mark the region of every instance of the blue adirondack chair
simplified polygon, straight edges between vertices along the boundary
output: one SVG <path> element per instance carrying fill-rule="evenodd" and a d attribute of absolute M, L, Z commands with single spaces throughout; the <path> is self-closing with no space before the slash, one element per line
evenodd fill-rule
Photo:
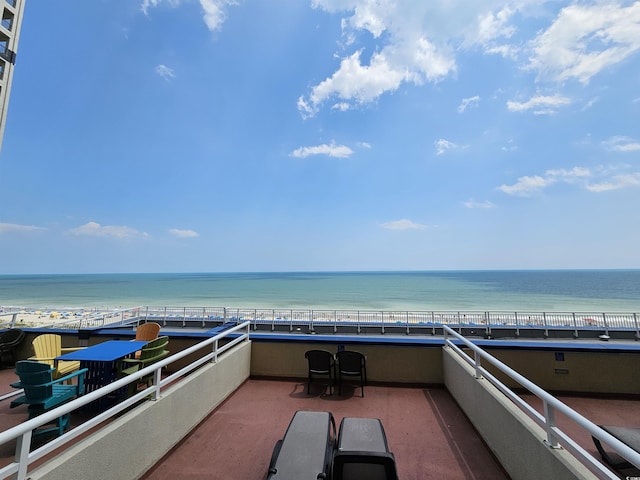
<path fill-rule="evenodd" d="M 82 369 L 54 380 L 54 369 L 49 364 L 28 360 L 16 362 L 16 373 L 21 380 L 10 385 L 15 388 L 20 388 L 24 390 L 24 395 L 11 402 L 10 409 L 20 405 L 27 404 L 30 419 L 58 406 L 84 393 L 84 376 L 88 369 Z M 69 424 L 69 413 L 53 420 L 55 426 L 47 428 L 41 428 L 33 432 L 33 436 L 54 433 L 62 435 Z M 71 379 L 77 377 L 77 384 L 70 384 Z"/>

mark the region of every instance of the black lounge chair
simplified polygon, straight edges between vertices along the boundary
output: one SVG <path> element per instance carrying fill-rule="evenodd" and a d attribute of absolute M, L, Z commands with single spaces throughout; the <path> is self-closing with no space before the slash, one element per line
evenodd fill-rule
<path fill-rule="evenodd" d="M 364 418 L 343 418 L 340 427 L 337 449 L 334 454 L 332 465 L 332 480 L 398 480 L 394 455 L 389 451 L 385 432 L 380 419 Z"/>
<path fill-rule="evenodd" d="M 335 444 L 335 422 L 331 412 L 320 412 L 298 411 L 294 415 L 282 440 L 277 442 L 273 452 L 267 476 L 267 480 L 309 480 L 326 479 L 330 470 L 331 460 Z"/>
<path fill-rule="evenodd" d="M 14 352 L 15 350 L 23 340 L 25 336 L 25 332 L 20 329 L 13 328 L 5 331 L 0 336 L 0 367 L 4 366 L 5 358 L 10 358 L 11 366 L 15 365 L 15 357 Z"/>
<path fill-rule="evenodd" d="M 331 352 L 324 350 L 310 350 L 305 353 L 305 357 L 308 361 L 308 375 L 307 394 L 310 394 L 310 387 L 313 377 L 322 376 L 327 376 L 328 378 L 329 394 L 332 395 L 332 386 L 335 380 L 336 375 L 335 364 L 335 357 Z"/>
<path fill-rule="evenodd" d="M 366 363 L 366 355 L 356 351 L 343 350 L 338 352 L 336 355 L 338 366 L 338 394 L 341 395 L 343 381 L 345 377 L 358 377 L 361 390 L 362 397 L 364 397 L 364 386 L 367 382 Z"/>
<path fill-rule="evenodd" d="M 632 428 L 600 425 L 602 429 L 634 450 L 640 452 L 640 429 L 636 428 Z M 604 462 L 615 470 L 625 469 L 635 467 L 630 463 L 623 459 L 614 460 L 609 453 L 607 453 L 599 439 L 592 436 L 594 443 Z"/>

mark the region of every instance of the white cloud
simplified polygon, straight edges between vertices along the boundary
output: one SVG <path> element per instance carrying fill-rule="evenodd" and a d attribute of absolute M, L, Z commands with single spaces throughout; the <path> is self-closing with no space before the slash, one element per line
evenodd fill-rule
<path fill-rule="evenodd" d="M 502 146 L 501 150 L 505 152 L 511 152 L 519 150 L 517 144 L 516 146 L 513 139 L 508 139 L 507 144 Z"/>
<path fill-rule="evenodd" d="M 176 77 L 175 76 L 174 70 L 162 64 L 161 64 L 157 66 L 156 65 L 155 71 L 160 77 L 167 81 L 169 81 Z"/>
<path fill-rule="evenodd" d="M 471 6 L 462 0 L 425 2 L 421 0 L 376 1 L 368 0 L 313 0 L 313 6 L 331 13 L 345 13 L 342 22 L 345 51 L 352 45 L 356 45 L 355 39 L 361 34 L 373 37 L 374 43 L 367 63 L 363 63 L 363 50 L 339 52 L 340 64 L 334 73 L 311 89 L 310 94 L 300 97 L 298 108 L 304 116 L 313 116 L 324 103 L 334 98 L 353 107 L 369 103 L 386 93 L 395 92 L 403 83 L 420 85 L 426 82 L 436 83 L 456 72 L 455 53 L 472 24 L 476 32 L 480 14 L 492 11 L 491 1 L 479 6 Z"/>
<path fill-rule="evenodd" d="M 556 180 L 552 178 L 546 178 L 539 176 L 524 176 L 519 178 L 515 184 L 511 185 L 502 185 L 498 189 L 510 195 L 520 195 L 525 196 L 542 189 L 556 182 Z"/>
<path fill-rule="evenodd" d="M 207 27 L 210 31 L 219 30 L 226 19 L 226 7 L 238 4 L 233 0 L 199 0 L 204 13 L 204 20 Z"/>
<path fill-rule="evenodd" d="M 226 11 L 228 6 L 238 5 L 235 0 L 200 0 L 200 4 L 203 12 L 203 20 L 208 29 L 211 31 L 219 30 L 226 19 Z M 141 7 L 142 12 L 146 15 L 148 15 L 149 9 L 156 7 L 161 3 L 166 3 L 172 7 L 178 7 L 182 2 L 182 0 L 143 0 Z"/>
<path fill-rule="evenodd" d="M 480 43 L 486 43 L 499 37 L 504 37 L 508 38 L 512 36 L 516 28 L 507 24 L 514 11 L 508 6 L 507 6 L 495 14 L 493 12 L 489 12 L 483 17 L 479 19 L 478 32 L 479 32 L 478 39 Z"/>
<path fill-rule="evenodd" d="M 169 229 L 169 233 L 177 237 L 182 238 L 194 238 L 199 236 L 199 234 L 195 231 L 191 230 L 177 229 Z"/>
<path fill-rule="evenodd" d="M 495 203 L 494 205 L 491 201 L 478 202 L 472 199 L 468 200 L 462 204 L 467 208 L 472 209 L 490 209 L 495 207 Z"/>
<path fill-rule="evenodd" d="M 463 113 L 467 108 L 477 107 L 479 103 L 480 99 L 481 98 L 477 95 L 472 97 L 463 99 L 457 109 L 459 113 Z"/>
<path fill-rule="evenodd" d="M 528 67 L 538 72 L 538 77 L 561 82 L 573 78 L 585 83 L 602 70 L 624 60 L 640 49 L 640 2 L 635 2 L 627 7 L 614 2 L 605 2 L 601 1 L 588 5 L 573 4 L 563 8 L 552 25 L 530 42 L 532 54 Z"/>
<path fill-rule="evenodd" d="M 401 83 L 406 78 L 407 72 L 395 68 L 389 61 L 385 52 L 380 52 L 373 55 L 368 65 L 362 65 L 360 59 L 362 51 L 357 51 L 350 56 L 342 60 L 340 67 L 333 75 L 313 88 L 308 100 L 301 96 L 298 102 L 298 107 L 304 116 L 313 116 L 324 101 L 335 96 L 341 100 L 335 105 L 340 105 L 340 110 L 345 110 L 351 108 L 352 104 L 364 104 L 372 101 L 385 92 L 396 90 Z"/>
<path fill-rule="evenodd" d="M 301 97 L 298 106 L 304 116 L 313 116 L 325 102 L 337 97 L 342 105 L 358 106 L 373 101 L 381 95 L 396 91 L 403 83 L 419 85 L 428 82 L 437 83 L 456 73 L 456 55 L 477 48 L 488 54 L 498 54 L 515 61 L 526 59 L 520 64 L 537 73 L 538 78 L 560 83 L 572 77 L 585 82 L 605 68 L 625 60 L 640 48 L 640 2 L 625 7 L 612 1 L 599 1 L 586 5 L 573 4 L 562 9 L 555 18 L 549 16 L 550 3 L 535 0 L 470 2 L 459 0 L 313 0 L 312 6 L 334 14 L 343 14 L 343 52 L 339 52 L 340 63 L 335 72 L 312 88 L 309 94 Z M 538 15 L 534 21 L 552 19 L 552 23 L 542 27 L 533 38 L 524 36 L 529 32 L 517 28 L 515 22 Z M 373 39 L 368 65 L 362 62 L 362 51 L 349 52 L 348 47 L 359 45 L 358 38 L 369 34 Z M 553 113 L 553 108 L 535 109 L 536 114 Z"/>
<path fill-rule="evenodd" d="M 46 229 L 42 227 L 39 227 L 31 225 L 26 225 L 6 223 L 0 223 L 0 234 L 11 233 L 27 233 L 41 231 Z"/>
<path fill-rule="evenodd" d="M 569 98 L 557 95 L 553 96 L 547 96 L 537 95 L 524 102 L 508 101 L 507 106 L 508 110 L 516 112 L 525 111 L 533 109 L 535 114 L 547 114 L 554 113 L 556 107 L 567 105 L 572 102 Z"/>
<path fill-rule="evenodd" d="M 147 15 L 150 8 L 154 8 L 164 1 L 162 0 L 143 0 L 141 5 L 141 9 L 144 14 Z M 176 7 L 180 5 L 181 0 L 163 0 L 172 7 Z"/>
<path fill-rule="evenodd" d="M 599 193 L 604 191 L 617 190 L 630 187 L 636 187 L 640 186 L 640 172 L 630 173 L 631 174 L 613 176 L 610 180 L 599 183 L 587 185 L 586 188 L 590 191 Z"/>
<path fill-rule="evenodd" d="M 426 225 L 420 224 L 407 219 L 402 219 L 400 220 L 392 221 L 381 224 L 382 228 L 390 230 L 422 230 L 426 229 Z"/>
<path fill-rule="evenodd" d="M 103 226 L 95 222 L 89 222 L 84 225 L 69 230 L 69 233 L 75 235 L 80 236 L 111 237 L 121 239 L 135 237 L 147 237 L 148 234 L 126 226 Z"/>
<path fill-rule="evenodd" d="M 324 144 L 316 146 L 304 147 L 299 148 L 290 153 L 290 156 L 298 158 L 305 158 L 314 155 L 325 155 L 338 158 L 346 158 L 354 153 L 352 149 L 344 145 L 336 145 L 332 143 L 331 145 Z"/>
<path fill-rule="evenodd" d="M 441 155 L 451 150 L 458 150 L 468 148 L 465 146 L 459 145 L 448 140 L 444 139 L 440 139 L 434 142 L 436 150 L 436 155 Z"/>
<path fill-rule="evenodd" d="M 457 56 L 476 49 L 488 55 L 498 54 L 537 74 L 537 79 L 562 83 L 569 79 L 576 79 L 584 83 L 604 69 L 626 60 L 640 49 L 640 2 L 618 2 L 606 0 L 572 2 L 554 14 L 557 3 L 537 0 L 488 0 L 477 2 L 461 0 L 311 0 L 311 6 L 341 17 L 342 37 L 338 43 L 338 64 L 298 99 L 298 109 L 304 117 L 314 116 L 326 103 L 332 110 L 345 111 L 373 102 L 382 95 L 395 92 L 404 84 L 418 85 L 440 82 L 457 74 Z M 225 22 L 231 6 L 238 5 L 237 0 L 199 0 L 204 23 L 210 31 L 219 30 Z M 189 2 L 181 0 L 142 0 L 141 9 L 146 15 L 153 8 L 163 5 L 175 7 Z M 535 114 L 554 113 L 553 107 L 534 109 Z M 539 28 L 534 34 L 525 28 L 532 24 Z"/>
<path fill-rule="evenodd" d="M 619 152 L 631 152 L 640 151 L 640 141 L 635 140 L 628 137 L 622 136 L 614 136 L 603 142 L 603 145 L 607 150 Z"/>
<path fill-rule="evenodd" d="M 640 186 L 640 172 L 636 172 L 624 174 L 613 174 L 618 169 L 602 167 L 594 170 L 582 167 L 575 167 L 571 169 L 549 169 L 543 175 L 527 176 L 520 177 L 514 185 L 503 185 L 497 188 L 510 195 L 527 196 L 554 184 L 561 183 L 578 186 L 592 192 L 600 192 Z"/>

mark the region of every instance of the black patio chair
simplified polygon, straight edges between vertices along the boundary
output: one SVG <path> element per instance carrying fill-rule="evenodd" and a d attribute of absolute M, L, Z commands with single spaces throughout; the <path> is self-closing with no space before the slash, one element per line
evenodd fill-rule
<path fill-rule="evenodd" d="M 334 416 L 329 412 L 296 411 L 282 439 L 277 442 L 274 448 L 267 476 L 268 480 L 282 480 L 327 479 L 330 472 L 330 467 L 335 445 L 336 430 Z"/>
<path fill-rule="evenodd" d="M 25 332 L 23 330 L 14 328 L 4 331 L 0 336 L 0 368 L 4 367 L 5 358 L 10 358 L 11 366 L 15 365 L 15 350 L 23 340 L 25 336 Z"/>
<path fill-rule="evenodd" d="M 314 376 L 327 376 L 328 378 L 329 394 L 332 395 L 332 386 L 336 378 L 335 361 L 335 357 L 331 352 L 324 350 L 310 350 L 305 353 L 305 357 L 308 361 L 308 377 L 307 394 L 310 394 L 310 385 Z"/>
<path fill-rule="evenodd" d="M 334 452 L 332 467 L 332 480 L 398 480 L 395 458 L 389 450 L 386 435 L 382 423 L 379 419 L 367 418 L 342 418 L 337 447 Z"/>
<path fill-rule="evenodd" d="M 336 353 L 338 376 L 338 394 L 341 395 L 341 389 L 344 377 L 359 377 L 362 396 L 364 398 L 364 386 L 367 382 L 366 363 L 366 355 L 356 351 L 343 350 Z"/>

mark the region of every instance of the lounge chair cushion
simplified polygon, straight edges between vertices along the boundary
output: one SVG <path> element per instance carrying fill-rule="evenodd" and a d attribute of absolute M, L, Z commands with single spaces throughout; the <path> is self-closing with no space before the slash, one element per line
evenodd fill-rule
<path fill-rule="evenodd" d="M 275 480 L 316 480 L 320 478 L 327 478 L 334 446 L 335 430 L 335 425 L 332 414 L 328 412 L 320 412 L 298 411 L 294 415 L 282 440 L 277 443 L 269 470 L 268 479 Z"/>

